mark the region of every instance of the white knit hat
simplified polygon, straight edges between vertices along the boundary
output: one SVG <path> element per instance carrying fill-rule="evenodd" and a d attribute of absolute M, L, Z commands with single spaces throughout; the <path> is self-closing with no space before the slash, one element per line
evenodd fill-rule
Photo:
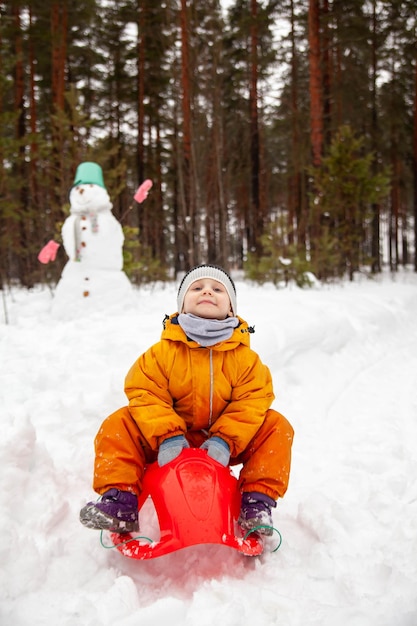
<path fill-rule="evenodd" d="M 183 308 L 184 298 L 191 284 L 201 279 L 210 278 L 219 282 L 224 286 L 229 296 L 231 304 L 231 309 L 234 316 L 236 315 L 237 306 L 236 291 L 235 285 L 232 279 L 226 271 L 219 267 L 214 265 L 201 265 L 192 269 L 185 275 L 180 284 L 177 297 L 177 302 L 178 312 L 181 313 Z"/>

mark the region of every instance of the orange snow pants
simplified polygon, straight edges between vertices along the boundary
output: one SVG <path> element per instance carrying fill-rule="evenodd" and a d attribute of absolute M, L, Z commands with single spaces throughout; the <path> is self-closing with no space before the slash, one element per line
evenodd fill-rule
<path fill-rule="evenodd" d="M 138 495 L 141 491 L 143 475 L 145 466 L 157 460 L 157 453 L 150 448 L 126 406 L 111 414 L 103 423 L 95 439 L 95 459 L 93 489 L 100 494 L 112 487 L 133 492 Z M 288 487 L 291 459 L 291 450 L 294 432 L 292 426 L 285 417 L 273 409 L 269 409 L 260 428 L 245 450 L 231 461 L 232 465 L 242 464 L 239 479 L 240 491 L 256 491 L 266 494 L 275 500 L 284 495 Z M 191 447 L 199 447 L 208 437 L 203 431 L 187 431 L 186 437 Z"/>

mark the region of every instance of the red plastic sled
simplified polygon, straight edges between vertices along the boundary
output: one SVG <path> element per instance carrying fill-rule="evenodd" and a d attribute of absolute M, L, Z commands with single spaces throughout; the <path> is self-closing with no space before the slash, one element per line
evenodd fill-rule
<path fill-rule="evenodd" d="M 261 537 L 254 533 L 244 536 L 239 531 L 237 521 L 240 509 L 240 495 L 236 479 L 229 469 L 210 458 L 205 450 L 195 449 L 184 449 L 181 455 L 165 466 L 161 467 L 156 463 L 149 465 L 145 472 L 142 491 L 138 506 L 140 512 L 148 497 L 152 498 L 158 520 L 160 536 L 156 542 L 143 537 L 136 537 L 131 534 L 110 533 L 112 542 L 122 554 L 128 557 L 141 560 L 155 558 L 189 546 L 200 544 L 219 544 L 229 546 L 248 556 L 260 555 L 264 549 Z"/>

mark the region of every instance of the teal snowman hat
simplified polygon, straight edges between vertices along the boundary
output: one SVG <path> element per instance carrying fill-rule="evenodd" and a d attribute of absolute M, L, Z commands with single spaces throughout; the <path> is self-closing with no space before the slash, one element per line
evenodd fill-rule
<path fill-rule="evenodd" d="M 73 186 L 84 184 L 95 184 L 105 188 L 103 173 L 101 166 L 96 163 L 92 162 L 82 162 L 77 168 Z"/>

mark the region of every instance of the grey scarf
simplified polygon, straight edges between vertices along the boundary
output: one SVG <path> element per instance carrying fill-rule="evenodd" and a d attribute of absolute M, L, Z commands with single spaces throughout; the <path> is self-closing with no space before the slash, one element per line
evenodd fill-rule
<path fill-rule="evenodd" d="M 202 346 L 206 347 L 214 345 L 231 337 L 235 328 L 239 325 L 239 320 L 235 317 L 229 317 L 224 320 L 202 318 L 191 314 L 187 313 L 178 315 L 178 322 L 188 337 Z"/>

